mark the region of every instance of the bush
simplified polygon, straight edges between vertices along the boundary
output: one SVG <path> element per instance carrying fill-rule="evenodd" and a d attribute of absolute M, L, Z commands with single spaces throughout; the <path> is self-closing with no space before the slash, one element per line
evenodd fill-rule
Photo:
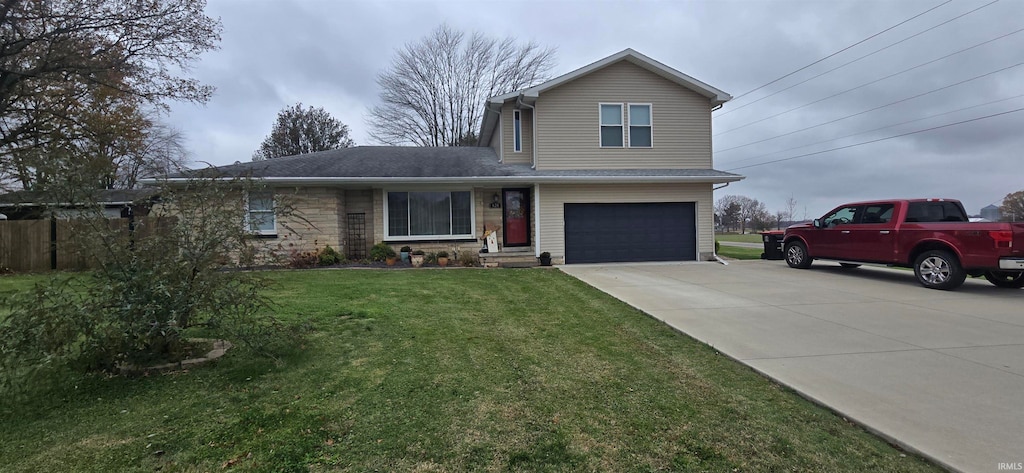
<path fill-rule="evenodd" d="M 412 251 L 411 247 L 407 246 L 402 246 L 400 250 L 400 251 L 405 253 L 409 253 Z"/>
<path fill-rule="evenodd" d="M 314 251 L 299 251 L 293 250 L 290 254 L 288 265 L 293 268 L 300 269 L 308 268 L 316 266 L 320 261 L 318 252 Z"/>
<path fill-rule="evenodd" d="M 464 267 L 475 267 L 480 265 L 480 261 L 478 256 L 467 252 L 463 252 L 463 254 L 458 260 L 459 264 Z"/>
<path fill-rule="evenodd" d="M 370 259 L 373 261 L 383 261 L 389 258 L 393 258 L 397 255 L 393 248 L 382 242 L 374 245 L 370 251 Z"/>
<path fill-rule="evenodd" d="M 716 238 L 714 247 L 716 255 L 719 252 L 720 248 L 720 244 L 718 240 Z"/>
<path fill-rule="evenodd" d="M 541 253 L 539 257 L 542 259 L 547 259 L 551 258 L 551 253 L 546 251 Z"/>
<path fill-rule="evenodd" d="M 342 263 L 344 259 L 341 254 L 334 249 L 328 244 L 319 254 L 319 265 L 324 266 L 336 265 Z"/>
<path fill-rule="evenodd" d="M 72 369 L 118 372 L 126 363 L 139 364 L 157 360 L 176 361 L 186 354 L 188 336 L 201 328 L 205 336 L 230 339 L 265 353 L 270 341 L 287 338 L 275 318 L 259 314 L 269 303 L 261 293 L 266 283 L 257 273 L 233 270 L 246 268 L 260 251 L 247 226 L 239 192 L 254 187 L 254 183 L 242 180 L 228 181 L 196 180 L 183 187 L 161 189 L 159 205 L 131 231 L 109 224 L 99 205 L 83 206 L 83 212 L 93 209 L 93 216 L 74 221 L 75 242 L 84 256 L 97 263 L 91 272 L 69 277 L 58 273 L 34 288 L 0 303 L 11 309 L 0 326 L 0 391 L 37 374 Z"/>
<path fill-rule="evenodd" d="M 436 258 L 448 258 L 449 256 L 448 252 L 446 251 L 440 251 L 436 253 Z"/>
<path fill-rule="evenodd" d="M 412 251 L 412 255 L 416 255 L 421 256 L 425 255 L 425 252 L 422 250 L 414 250 L 416 251 Z"/>

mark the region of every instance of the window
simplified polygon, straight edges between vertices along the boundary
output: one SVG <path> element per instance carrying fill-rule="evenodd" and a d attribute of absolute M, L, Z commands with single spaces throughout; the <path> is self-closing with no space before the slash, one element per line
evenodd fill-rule
<path fill-rule="evenodd" d="M 270 190 L 260 192 L 250 192 L 246 201 L 246 215 L 248 224 L 250 231 L 258 235 L 276 235 L 276 219 L 274 209 L 274 203 L 273 194 Z"/>
<path fill-rule="evenodd" d="M 929 201 L 927 202 L 910 202 L 904 222 L 966 222 L 969 220 L 957 203 L 942 201 Z"/>
<path fill-rule="evenodd" d="M 894 204 L 880 204 L 876 205 L 869 205 L 865 207 L 861 223 L 866 224 L 876 224 L 887 223 L 891 220 L 894 207 Z"/>
<path fill-rule="evenodd" d="M 623 108 L 622 104 L 600 104 L 600 147 L 623 147 Z"/>
<path fill-rule="evenodd" d="M 514 139 L 514 152 L 521 152 L 522 150 L 521 115 L 520 110 L 514 110 L 513 115 Z"/>
<path fill-rule="evenodd" d="M 423 192 L 387 192 L 386 219 L 388 237 L 409 237 L 413 238 L 428 237 L 473 237 L 473 213 L 471 191 L 425 191 Z"/>
<path fill-rule="evenodd" d="M 830 228 L 839 225 L 854 223 L 857 211 L 857 207 L 843 207 L 822 219 L 823 227 Z"/>
<path fill-rule="evenodd" d="M 652 134 L 651 105 L 647 104 L 643 105 L 639 105 L 629 104 L 629 147 L 652 147 Z"/>

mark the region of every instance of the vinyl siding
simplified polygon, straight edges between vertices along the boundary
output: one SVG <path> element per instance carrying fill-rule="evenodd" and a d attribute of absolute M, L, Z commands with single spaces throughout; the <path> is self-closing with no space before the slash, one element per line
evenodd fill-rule
<path fill-rule="evenodd" d="M 564 262 L 565 249 L 564 228 L 564 203 L 627 203 L 658 202 L 695 202 L 697 225 L 697 246 L 700 260 L 710 259 L 714 249 L 712 194 L 712 186 L 708 184 L 631 184 L 577 185 L 539 185 L 539 198 L 540 252 L 549 251 L 558 262 Z"/>
<path fill-rule="evenodd" d="M 533 156 L 533 142 L 532 138 L 533 126 L 533 112 L 529 109 L 521 109 L 521 116 L 522 138 L 522 152 L 514 152 L 514 118 L 515 102 L 507 102 L 502 106 L 501 125 L 503 134 L 502 153 L 503 153 L 502 162 L 509 164 L 532 164 Z"/>
<path fill-rule="evenodd" d="M 622 61 L 540 94 L 536 105 L 537 131 L 537 169 L 649 169 L 654 168 L 677 169 L 708 169 L 712 168 L 711 149 L 711 120 L 709 99 L 628 62 Z M 600 148 L 599 103 L 626 103 L 627 122 L 623 125 L 628 127 L 628 103 L 651 104 L 653 148 Z"/>

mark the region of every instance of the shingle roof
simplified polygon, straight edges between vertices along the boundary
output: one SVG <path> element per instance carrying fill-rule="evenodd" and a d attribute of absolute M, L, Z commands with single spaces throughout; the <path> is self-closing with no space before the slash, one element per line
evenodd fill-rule
<path fill-rule="evenodd" d="M 168 176 L 172 179 L 186 179 L 192 177 L 249 177 L 283 181 L 293 180 L 328 180 L 341 183 L 347 178 L 351 180 L 428 180 L 481 179 L 491 181 L 507 180 L 516 182 L 572 180 L 577 179 L 626 179 L 635 180 L 694 179 L 721 182 L 737 181 L 743 176 L 711 169 L 536 170 L 525 164 L 500 164 L 493 149 L 485 147 L 409 147 L 363 146 L 230 165 L 189 171 Z"/>

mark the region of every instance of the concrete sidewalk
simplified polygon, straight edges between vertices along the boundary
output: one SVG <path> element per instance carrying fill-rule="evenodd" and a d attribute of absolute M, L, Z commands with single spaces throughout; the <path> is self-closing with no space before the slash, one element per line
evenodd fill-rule
<path fill-rule="evenodd" d="M 955 470 L 975 472 L 1003 471 L 1024 461 L 1024 290 L 1001 290 L 982 280 L 969 280 L 959 290 L 948 292 L 919 287 L 911 271 L 866 267 L 848 271 L 830 263 L 817 263 L 809 270 L 795 270 L 778 261 L 742 261 L 725 266 L 713 263 L 659 263 L 562 266 L 562 270 L 680 330 L 900 444 Z"/>

